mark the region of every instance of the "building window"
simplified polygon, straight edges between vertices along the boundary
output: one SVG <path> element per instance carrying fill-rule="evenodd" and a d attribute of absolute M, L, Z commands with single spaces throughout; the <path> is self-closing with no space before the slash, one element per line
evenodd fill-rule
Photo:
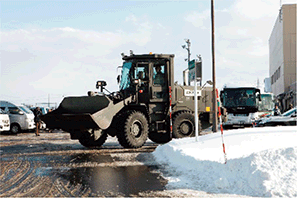
<path fill-rule="evenodd" d="M 280 66 L 274 73 L 271 77 L 271 84 L 274 84 L 280 77 Z"/>

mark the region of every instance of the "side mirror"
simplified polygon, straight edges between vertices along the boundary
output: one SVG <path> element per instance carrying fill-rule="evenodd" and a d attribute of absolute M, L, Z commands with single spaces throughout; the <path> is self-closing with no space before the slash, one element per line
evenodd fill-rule
<path fill-rule="evenodd" d="M 23 111 L 19 111 L 20 116 L 21 115 L 24 115 L 24 112 Z"/>
<path fill-rule="evenodd" d="M 296 112 L 295 114 L 292 114 L 291 117 L 297 117 L 297 116 Z"/>
<path fill-rule="evenodd" d="M 256 97 L 257 97 L 259 101 L 263 100 L 261 98 L 261 94 L 260 89 L 256 89 L 256 91 L 254 92 L 258 93 Z"/>
<path fill-rule="evenodd" d="M 97 89 L 101 88 L 101 92 L 103 92 L 104 87 L 108 84 L 104 81 L 97 81 L 96 85 L 96 89 Z"/>

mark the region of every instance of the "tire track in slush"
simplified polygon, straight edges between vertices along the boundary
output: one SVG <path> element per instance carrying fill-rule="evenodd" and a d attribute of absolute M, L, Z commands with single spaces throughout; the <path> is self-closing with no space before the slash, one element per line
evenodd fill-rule
<path fill-rule="evenodd" d="M 4 180 L 1 180 L 1 184 L 2 184 L 0 192 L 0 196 L 11 196 L 11 192 L 13 194 L 14 191 L 16 191 L 18 190 L 15 188 L 19 188 L 23 181 L 26 180 L 33 171 L 33 168 L 30 162 L 26 161 L 19 161 L 14 160 L 14 163 L 15 167 L 14 167 L 8 171 L 7 171 L 3 173 L 5 175 L 1 178 L 4 178 Z M 7 179 L 7 180 L 5 179 L 6 177 Z"/>
<path fill-rule="evenodd" d="M 91 190 L 82 186 L 83 185 L 74 186 L 69 183 L 65 183 L 58 178 L 54 177 L 44 176 L 37 176 L 36 170 L 38 170 L 38 164 L 33 161 L 25 161 L 21 160 L 13 159 L 13 161 L 5 163 L 1 161 L 0 190 L 0 197 L 37 197 L 35 196 L 42 197 L 46 196 L 55 197 L 68 197 L 87 196 L 91 194 Z"/>
<path fill-rule="evenodd" d="M 48 176 L 37 176 L 38 174 L 36 172 L 38 165 L 33 161 L 26 161 L 14 159 L 12 162 L 6 163 L 1 163 L 1 169 L 6 171 L 1 171 L 0 190 L 0 197 L 37 197 L 35 196 L 42 197 L 46 196 L 55 197 L 65 196 L 68 197 L 79 196 L 79 192 L 77 195 L 68 192 L 70 192 L 63 182 L 55 182 L 55 179 Z"/>
<path fill-rule="evenodd" d="M 3 181 L 4 184 L 5 182 L 5 185 L 1 187 L 0 193 L 5 190 L 6 191 L 10 189 L 19 182 L 19 181 L 24 175 L 28 176 L 29 168 L 27 167 L 30 167 L 30 163 L 25 161 L 14 161 L 13 165 L 12 166 L 8 171 L 4 172 Z M 7 185 L 8 184 L 10 185 Z"/>

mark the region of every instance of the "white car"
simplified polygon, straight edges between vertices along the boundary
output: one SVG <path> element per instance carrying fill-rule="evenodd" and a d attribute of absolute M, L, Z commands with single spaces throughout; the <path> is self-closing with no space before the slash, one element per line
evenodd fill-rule
<path fill-rule="evenodd" d="M 10 122 L 10 129 L 11 133 L 16 134 L 22 131 L 23 130 L 31 130 L 35 128 L 34 119 L 34 115 L 32 111 L 30 109 L 23 105 L 14 104 L 14 103 L 7 101 L 0 101 L 0 108 L 6 113 L 8 113 Z"/>
<path fill-rule="evenodd" d="M 289 110 L 279 116 L 271 116 L 267 118 L 262 120 L 259 124 L 259 126 L 293 126 L 295 125 L 296 127 L 297 119 L 296 107 L 294 108 Z"/>
<path fill-rule="evenodd" d="M 9 131 L 10 129 L 10 122 L 9 115 L 6 113 L 1 109 L 0 110 L 0 132 L 5 131 Z"/>

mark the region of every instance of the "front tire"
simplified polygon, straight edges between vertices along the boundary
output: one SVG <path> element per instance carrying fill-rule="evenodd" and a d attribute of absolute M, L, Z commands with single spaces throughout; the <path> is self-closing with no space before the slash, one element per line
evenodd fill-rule
<path fill-rule="evenodd" d="M 88 132 L 82 132 L 84 133 L 79 139 L 80 144 L 86 147 L 98 147 L 102 146 L 105 142 L 107 138 L 107 133 L 105 132 L 102 133 L 100 137 L 96 140 L 94 140 L 94 135 Z"/>
<path fill-rule="evenodd" d="M 10 131 L 12 134 L 16 134 L 21 132 L 21 129 L 19 125 L 17 124 L 12 124 L 10 130 Z"/>
<path fill-rule="evenodd" d="M 147 139 L 148 135 L 148 123 L 147 119 L 144 114 L 138 111 L 131 111 L 133 112 L 128 112 L 127 116 L 125 116 L 124 123 L 124 129 L 123 131 L 119 130 L 117 132 L 117 138 L 120 144 L 125 148 L 137 148 L 142 147 L 145 143 Z"/>

